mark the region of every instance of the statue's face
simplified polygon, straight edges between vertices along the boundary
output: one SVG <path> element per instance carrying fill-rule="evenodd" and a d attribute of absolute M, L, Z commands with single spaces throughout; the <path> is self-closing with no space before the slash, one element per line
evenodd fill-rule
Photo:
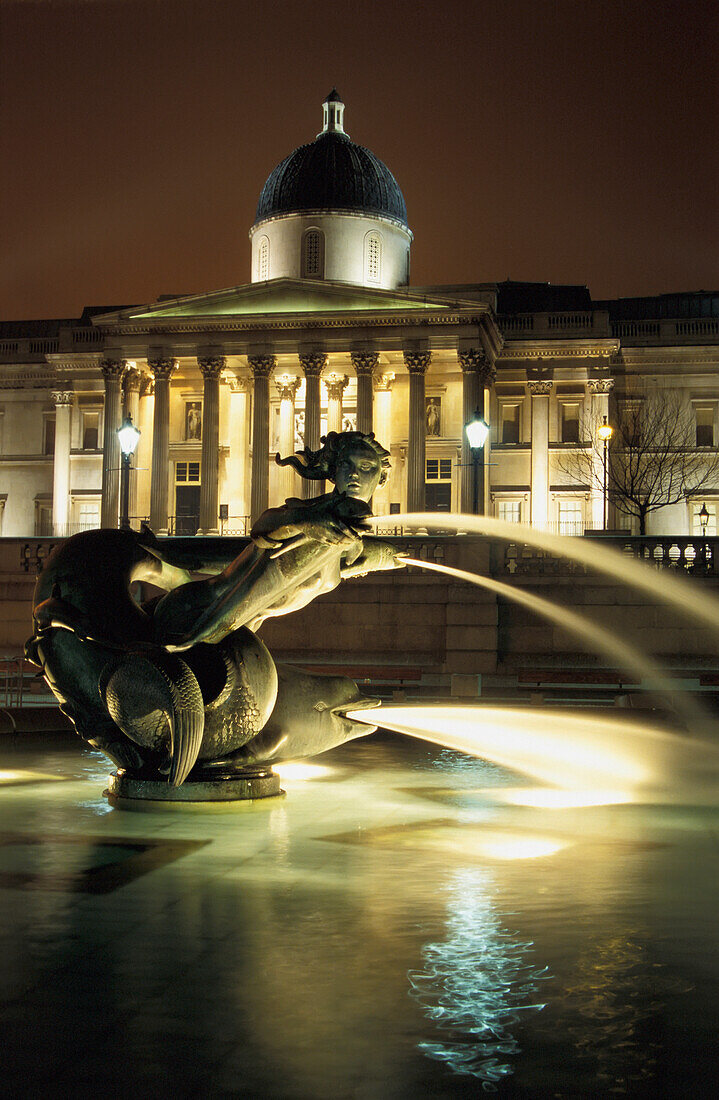
<path fill-rule="evenodd" d="M 337 464 L 334 481 L 338 492 L 346 492 L 349 496 L 369 502 L 379 483 L 382 471 L 381 458 L 368 448 L 360 446 L 353 449 L 345 451 Z"/>

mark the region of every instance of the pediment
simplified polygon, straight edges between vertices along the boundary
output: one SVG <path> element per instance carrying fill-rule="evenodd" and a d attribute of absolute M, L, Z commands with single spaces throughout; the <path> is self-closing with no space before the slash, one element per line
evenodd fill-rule
<path fill-rule="evenodd" d="M 282 278 L 266 282 L 242 285 L 201 295 L 165 300 L 94 319 L 101 324 L 116 322 L 150 322 L 155 319 L 194 320 L 202 318 L 267 316 L 276 315 L 302 315 L 363 312 L 374 314 L 389 311 L 401 312 L 442 311 L 450 312 L 468 304 L 435 296 L 431 298 L 402 291 L 377 290 L 337 283 Z"/>

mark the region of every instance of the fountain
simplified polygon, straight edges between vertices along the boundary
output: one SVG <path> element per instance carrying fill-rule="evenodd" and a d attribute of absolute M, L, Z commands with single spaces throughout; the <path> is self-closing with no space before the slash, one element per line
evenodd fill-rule
<path fill-rule="evenodd" d="M 691 746 L 705 788 L 719 770 L 710 744 L 697 735 L 709 728 L 709 718 L 653 661 L 612 632 L 547 601 L 487 577 L 409 557 L 370 533 L 384 519 L 371 516 L 369 501 L 388 471 L 388 453 L 371 434 L 330 432 L 317 452 L 306 449 L 277 463 L 291 464 L 304 479 L 333 481 L 333 491 L 308 500 L 291 499 L 263 514 L 252 528 L 251 543 L 236 557 L 232 543 L 212 559 L 161 546 L 150 531 L 91 531 L 73 537 L 51 555 L 37 585 L 34 603 L 35 634 L 27 648 L 80 735 L 119 766 L 109 785 L 113 804 L 227 802 L 269 797 L 282 793 L 272 764 L 314 755 L 382 726 L 487 758 L 540 779 L 574 805 L 658 796 L 663 775 L 687 775 L 684 761 Z M 379 700 L 366 698 L 349 677 L 315 675 L 275 662 L 255 631 L 268 618 L 293 612 L 349 577 L 407 565 L 444 573 L 518 601 L 567 628 L 597 650 L 656 686 L 680 713 L 692 735 L 680 738 L 633 723 L 506 707 L 379 707 Z M 400 524 L 422 528 L 448 527 L 520 541 L 569 557 L 651 594 L 719 633 L 719 602 L 676 577 L 663 575 L 659 592 L 654 571 L 607 548 L 482 516 L 419 513 L 393 517 Z M 132 582 L 149 581 L 165 593 L 138 605 L 129 592 Z"/>

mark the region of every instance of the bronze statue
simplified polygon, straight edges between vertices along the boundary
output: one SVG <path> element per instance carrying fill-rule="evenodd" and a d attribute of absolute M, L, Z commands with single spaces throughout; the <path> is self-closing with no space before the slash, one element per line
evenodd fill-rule
<path fill-rule="evenodd" d="M 251 542 L 235 557 L 232 540 L 222 539 L 217 553 L 161 545 L 150 531 L 94 530 L 71 537 L 50 556 L 36 586 L 33 615 L 36 632 L 25 648 L 29 659 L 37 663 L 80 736 L 104 752 L 131 777 L 174 785 L 239 773 L 243 767 L 316 754 L 352 738 L 373 732 L 376 726 L 347 719 L 346 711 L 375 706 L 348 677 L 311 675 L 292 666 L 278 667 L 255 632 L 265 619 L 297 610 L 350 576 L 399 567 L 393 547 L 367 533 L 371 496 L 386 477 L 389 455 L 370 432 L 328 433 L 318 451 L 306 449 L 277 463 L 292 465 L 304 479 L 333 481 L 333 491 L 309 500 L 291 499 L 261 515 L 251 532 Z M 166 593 L 140 604 L 130 593 L 134 581 L 147 581 Z"/>

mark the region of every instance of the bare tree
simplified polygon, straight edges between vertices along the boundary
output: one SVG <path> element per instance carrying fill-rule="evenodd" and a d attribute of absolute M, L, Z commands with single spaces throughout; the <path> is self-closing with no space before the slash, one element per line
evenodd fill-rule
<path fill-rule="evenodd" d="M 638 519 L 640 535 L 645 535 L 647 516 L 654 511 L 679 502 L 708 489 L 715 493 L 719 484 L 719 451 L 715 446 L 697 447 L 695 420 L 690 408 L 677 391 L 655 388 L 642 395 L 619 400 L 610 421 L 613 431 L 607 454 L 607 486 L 609 498 L 620 512 Z M 584 424 L 583 438 L 593 440 L 592 447 L 568 453 L 559 459 L 558 465 L 567 474 L 603 491 L 604 486 L 603 447 L 597 436 L 598 422 Z"/>

